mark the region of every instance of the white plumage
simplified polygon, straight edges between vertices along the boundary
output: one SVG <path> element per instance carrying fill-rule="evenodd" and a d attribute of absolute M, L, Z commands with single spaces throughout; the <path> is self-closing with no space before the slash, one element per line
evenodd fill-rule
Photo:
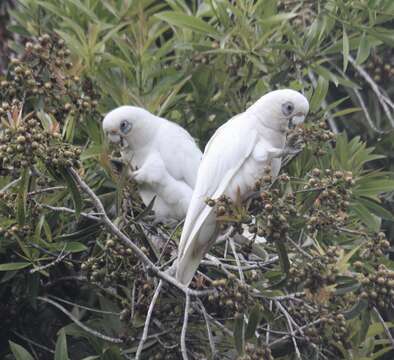
<path fill-rule="evenodd" d="M 216 199 L 223 194 L 235 201 L 238 193 L 243 197 L 250 191 L 261 176 L 265 167 L 270 164 L 274 177 L 278 174 L 285 145 L 287 130 L 290 122 L 302 122 L 309 110 L 308 100 L 303 95 L 293 90 L 285 89 L 271 92 L 262 97 L 244 112 L 232 118 L 218 129 L 210 140 L 205 149 L 198 173 L 195 187 L 192 198 L 186 217 L 180 242 L 176 278 L 184 284 L 188 286 L 202 258 L 216 239 L 218 232 L 215 209 L 206 205 L 205 199 L 209 198 Z"/>
<path fill-rule="evenodd" d="M 186 214 L 192 194 L 200 161 L 202 154 L 191 135 L 180 126 L 163 118 L 154 115 L 142 108 L 131 106 L 121 106 L 108 113 L 103 120 L 103 129 L 110 141 L 120 144 L 122 159 L 131 166 L 130 176 L 134 178 L 139 185 L 139 193 L 146 206 L 155 198 L 153 206 L 156 221 L 166 222 L 183 219 Z"/>

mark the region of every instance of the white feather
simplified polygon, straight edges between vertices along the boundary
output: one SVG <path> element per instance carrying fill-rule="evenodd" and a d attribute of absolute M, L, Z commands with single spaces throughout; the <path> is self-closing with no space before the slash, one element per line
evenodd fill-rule
<path fill-rule="evenodd" d="M 188 132 L 178 125 L 160 117 L 156 116 L 141 108 L 129 106 L 122 106 L 108 113 L 103 121 L 103 128 L 109 139 L 123 143 L 122 152 L 122 157 L 133 169 L 129 174 L 139 183 L 139 192 L 143 201 L 147 206 L 155 196 L 153 208 L 157 220 L 162 221 L 180 220 L 185 217 L 192 194 L 200 161 L 202 155 L 195 142 Z M 122 133 L 121 121 L 127 121 L 130 126 L 128 133 Z"/>
<path fill-rule="evenodd" d="M 266 166 L 270 165 L 275 176 L 279 171 L 281 162 L 280 157 L 283 151 L 289 119 L 295 116 L 306 115 L 309 109 L 308 101 L 300 94 L 292 90 L 278 90 L 270 93 L 262 97 L 245 112 L 234 117 L 218 129 L 207 145 L 198 172 L 196 184 L 186 218 L 180 242 L 176 276 L 178 281 L 188 286 L 202 258 L 214 242 L 218 232 L 215 209 L 205 204 L 206 197 L 216 199 L 223 194 L 235 201 L 238 195 L 245 196 L 253 187 L 262 174 Z M 285 116 L 282 112 L 282 105 L 290 100 L 295 106 L 292 116 Z"/>

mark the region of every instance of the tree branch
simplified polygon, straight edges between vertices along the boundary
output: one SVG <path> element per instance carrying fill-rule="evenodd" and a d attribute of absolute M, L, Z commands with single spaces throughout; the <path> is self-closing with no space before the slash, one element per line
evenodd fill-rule
<path fill-rule="evenodd" d="M 143 347 L 148 335 L 149 326 L 154 307 L 158 297 L 159 296 L 162 285 L 162 280 L 160 280 L 157 286 L 151 301 L 146 318 L 143 331 L 143 334 L 138 346 L 135 358 L 135 360 L 139 360 L 142 352 L 143 351 Z"/>
<path fill-rule="evenodd" d="M 181 335 L 181 351 L 183 359 L 184 360 L 188 360 L 186 342 L 186 335 L 188 320 L 189 311 L 190 307 L 190 298 L 189 294 L 186 294 L 184 314 L 184 318 Z"/>

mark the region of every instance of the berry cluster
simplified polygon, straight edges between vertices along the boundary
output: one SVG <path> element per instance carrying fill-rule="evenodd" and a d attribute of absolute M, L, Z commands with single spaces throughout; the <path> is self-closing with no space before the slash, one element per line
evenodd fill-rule
<path fill-rule="evenodd" d="M 306 219 L 308 230 L 312 231 L 319 230 L 328 226 L 334 226 L 339 227 L 345 225 L 348 219 L 347 210 L 350 204 L 349 201 L 351 198 L 352 192 L 351 188 L 354 184 L 353 176 L 351 172 L 333 171 L 331 169 L 321 170 L 316 168 L 311 171 L 307 184 L 304 186 L 303 191 L 314 193 L 319 193 L 313 198 L 313 202 L 310 207 Z"/>
<path fill-rule="evenodd" d="M 382 86 L 384 86 L 392 82 L 394 78 L 394 50 L 391 48 L 387 48 L 387 50 L 378 55 L 379 54 L 372 55 L 365 65 L 366 70 L 375 82 Z M 360 74 L 356 72 L 356 76 L 359 80 L 363 80 Z"/>
<path fill-rule="evenodd" d="M 320 289 L 324 288 L 328 285 L 335 283 L 338 272 L 336 264 L 337 264 L 340 253 L 339 248 L 331 246 L 327 250 L 324 256 L 316 256 L 307 262 L 300 258 L 298 260 L 289 271 L 290 276 L 289 280 L 289 284 L 293 286 L 298 286 L 302 284 L 304 288 L 313 294 L 319 293 Z"/>
<path fill-rule="evenodd" d="M 34 41 L 26 42 L 24 54 L 19 58 L 11 58 L 9 70 L 5 79 L 0 82 L 0 97 L 6 100 L 0 108 L 0 115 L 7 111 L 7 104 L 17 99 L 22 99 L 34 107 L 40 102 L 44 107 L 46 112 L 54 117 L 58 122 L 63 123 L 68 115 L 95 114 L 99 97 L 89 79 L 81 80 L 73 70 L 73 64 L 70 60 L 70 52 L 65 46 L 64 40 L 45 34 Z"/>
<path fill-rule="evenodd" d="M 287 142 L 290 147 L 296 147 L 300 144 L 313 144 L 313 154 L 318 157 L 327 154 L 325 148 L 329 142 L 335 141 L 335 135 L 332 131 L 328 130 L 328 127 L 325 121 L 321 121 L 317 123 L 313 122 L 299 125 L 288 134 Z"/>
<path fill-rule="evenodd" d="M 365 242 L 364 247 L 360 254 L 360 258 L 372 261 L 378 261 L 390 247 L 390 242 L 386 238 L 385 233 L 381 232 L 372 237 L 371 237 Z"/>
<path fill-rule="evenodd" d="M 235 314 L 243 313 L 252 303 L 247 286 L 237 281 L 235 275 L 231 274 L 227 279 L 218 279 L 213 281 L 212 284 L 218 291 L 208 296 L 208 307 L 214 311 L 224 316 L 226 315 L 231 316 Z"/>
<path fill-rule="evenodd" d="M 375 272 L 368 274 L 370 275 L 365 274 L 361 281 L 363 287 L 363 291 L 361 293 L 361 298 L 365 299 L 369 302 L 370 306 L 376 306 L 382 310 L 387 309 L 394 305 L 394 271 L 388 269 L 382 264 L 380 264 Z"/>
<path fill-rule="evenodd" d="M 18 105 L 14 105 L 11 109 L 10 116 L 8 122 L 2 122 L 7 126 L 0 134 L 0 168 L 7 170 L 12 173 L 18 173 L 21 169 L 31 167 L 41 160 L 49 167 L 70 166 L 79 167 L 79 158 L 81 151 L 78 147 L 61 142 L 59 138 L 60 134 L 55 131 L 45 131 L 40 122 L 30 114 L 23 118 L 21 116 L 21 109 Z"/>
<path fill-rule="evenodd" d="M 238 356 L 238 360 L 273 360 L 274 358 L 271 353 L 271 349 L 267 346 L 263 345 L 256 345 L 251 343 L 247 343 L 245 346 L 245 354 L 239 357 Z"/>

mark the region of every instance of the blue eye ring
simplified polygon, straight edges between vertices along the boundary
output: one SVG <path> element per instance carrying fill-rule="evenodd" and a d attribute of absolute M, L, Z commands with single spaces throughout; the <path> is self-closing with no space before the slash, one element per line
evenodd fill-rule
<path fill-rule="evenodd" d="M 282 106 L 282 112 L 285 116 L 289 116 L 293 113 L 294 109 L 294 105 L 291 101 L 284 103 Z"/>
<path fill-rule="evenodd" d="M 129 121 L 125 120 L 122 120 L 120 124 L 120 130 L 123 134 L 127 134 L 131 129 L 132 127 Z"/>

